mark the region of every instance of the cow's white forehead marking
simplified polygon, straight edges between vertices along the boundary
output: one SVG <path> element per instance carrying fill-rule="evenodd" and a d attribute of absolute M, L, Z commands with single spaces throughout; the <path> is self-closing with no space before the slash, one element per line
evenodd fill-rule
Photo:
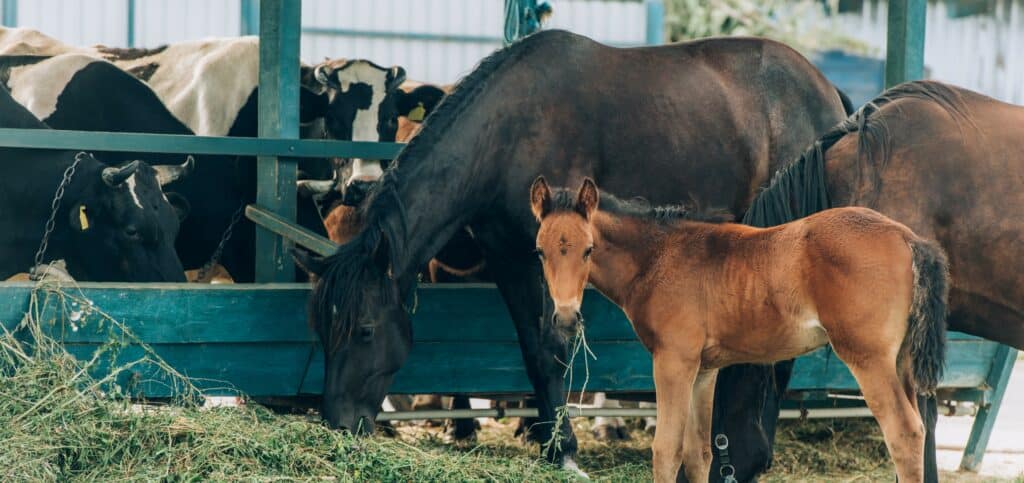
<path fill-rule="evenodd" d="M 339 70 L 336 74 L 343 93 L 348 92 L 352 84 L 357 82 L 367 84 L 371 90 L 371 97 L 368 108 L 357 110 L 353 123 L 352 136 L 352 141 L 359 141 L 376 142 L 380 140 L 378 129 L 380 106 L 386 96 L 386 86 L 388 70 L 383 70 L 367 62 L 356 62 L 343 69 Z"/>
<path fill-rule="evenodd" d="M 350 179 L 345 181 L 348 184 L 355 180 L 368 181 L 375 181 L 381 178 L 383 172 L 380 161 L 372 160 L 354 159 Z"/>
<path fill-rule="evenodd" d="M 135 173 L 127 178 L 126 183 L 130 194 L 132 198 L 134 203 L 138 208 L 143 209 L 144 208 L 136 191 L 137 182 Z"/>

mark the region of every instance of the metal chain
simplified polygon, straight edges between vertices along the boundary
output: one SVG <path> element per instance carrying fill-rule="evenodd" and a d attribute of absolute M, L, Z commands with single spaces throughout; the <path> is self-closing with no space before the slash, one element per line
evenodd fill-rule
<path fill-rule="evenodd" d="M 234 213 L 229 224 L 223 233 L 219 242 L 209 261 L 201 267 L 197 275 L 197 281 L 202 282 L 206 277 L 215 264 L 219 262 L 226 244 L 232 236 L 234 227 L 240 222 L 245 210 L 246 204 L 244 201 Z"/>
<path fill-rule="evenodd" d="M 51 235 L 55 228 L 55 219 L 67 186 L 74 175 L 79 164 L 88 154 L 85 151 L 77 153 L 72 164 L 64 171 L 62 180 L 57 189 L 51 204 L 51 213 L 45 225 L 44 233 L 38 249 L 34 258 L 34 264 L 30 271 L 30 280 L 38 280 L 42 274 L 37 272 L 37 267 L 41 266 L 46 252 L 48 248 L 48 242 Z"/>
<path fill-rule="evenodd" d="M 719 459 L 720 463 L 719 470 L 720 476 L 725 483 L 735 483 L 738 481 L 735 477 L 736 469 L 731 463 L 728 450 L 729 444 L 728 437 L 723 433 L 718 433 L 714 439 L 714 445 L 719 451 Z"/>

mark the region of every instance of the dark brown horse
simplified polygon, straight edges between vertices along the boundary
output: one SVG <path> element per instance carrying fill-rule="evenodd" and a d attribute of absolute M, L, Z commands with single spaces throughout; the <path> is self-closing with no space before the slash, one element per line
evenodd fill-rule
<path fill-rule="evenodd" d="M 777 174 L 772 184 L 752 206 L 745 221 L 760 226 L 780 224 L 833 206 L 867 206 L 903 223 L 923 237 L 937 240 L 948 254 L 952 277 L 949 328 L 1024 349 L 1024 268 L 1016 255 L 1024 252 L 1024 131 L 1024 108 L 941 83 L 924 81 L 903 84 L 890 89 L 818 140 L 801 158 Z M 766 427 L 774 427 L 779 399 L 793 365 L 779 363 L 771 376 L 760 366 L 739 366 L 723 370 L 719 377 L 715 413 L 728 424 L 718 429 L 732 440 L 732 462 L 743 467 L 738 476 L 741 482 L 755 477 L 761 454 L 770 453 L 769 441 L 750 437 L 744 426 L 730 426 L 735 421 L 763 419 Z M 927 481 L 935 481 L 934 444 L 935 400 L 928 401 Z"/>
<path fill-rule="evenodd" d="M 536 245 L 554 307 L 552 325 L 573 335 L 580 331 L 582 298 L 588 281 L 624 311 L 642 343 L 652 353 L 659 422 L 653 441 L 654 481 L 670 482 L 683 470 L 689 481 L 707 481 L 713 452 L 709 447 L 715 381 L 719 368 L 738 363 L 768 363 L 801 355 L 829 343 L 850 368 L 882 430 L 900 482 L 923 481 L 924 430 L 917 405 L 917 393 L 933 393 L 941 375 L 944 361 L 949 274 L 945 255 L 936 244 L 919 237 L 904 226 L 869 209 L 848 207 L 828 210 L 782 225 L 764 229 L 730 223 L 673 205 L 656 207 L 640 202 L 627 202 L 599 192 L 594 182 L 587 177 L 577 193 L 563 188 L 553 192 L 541 176 L 530 190 L 531 207 L 540 224 Z"/>
<path fill-rule="evenodd" d="M 327 350 L 322 415 L 333 427 L 369 428 L 395 373 L 404 362 L 411 345 L 409 309 L 414 305 L 416 273 L 462 226 L 470 226 L 516 325 L 528 376 L 534 386 L 541 423 L 533 425 L 532 437 L 546 442 L 552 433 L 556 406 L 565 401 L 560 360 L 566 357 L 566 341 L 540 321 L 549 303 L 533 248 L 537 225 L 521 198 L 538 172 L 561 184 L 588 175 L 618 193 L 644 196 L 658 204 L 692 199 L 741 214 L 776 167 L 799 154 L 805 145 L 844 117 L 838 92 L 807 60 L 788 47 L 769 40 L 745 38 L 710 39 L 661 47 L 617 49 L 563 31 L 545 31 L 527 38 L 484 59 L 428 117 L 420 134 L 401 152 L 361 209 L 366 228 L 329 258 L 320 259 L 298 254 L 299 263 L 320 275 L 311 297 L 311 321 Z M 576 443 L 567 420 L 560 430 L 569 436 L 557 447 L 550 445 L 547 459 L 573 468 Z"/>

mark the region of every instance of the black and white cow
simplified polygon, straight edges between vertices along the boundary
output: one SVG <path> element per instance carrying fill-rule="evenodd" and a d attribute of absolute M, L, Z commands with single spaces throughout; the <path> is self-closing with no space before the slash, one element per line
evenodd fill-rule
<path fill-rule="evenodd" d="M 80 160 L 64 191 L 44 260 L 64 259 L 69 275 L 78 280 L 146 282 L 185 282 L 184 270 L 175 253 L 173 243 L 178 231 L 180 218 L 188 209 L 178 196 L 163 193 L 161 186 L 181 176 L 183 168 L 153 167 L 137 160 L 118 167 L 107 166 L 88 154 L 65 151 L 0 148 L 0 280 L 31 268 L 49 216 L 54 195 L 68 167 Z M 16 102 L 5 89 L 0 88 L 0 128 L 44 129 L 48 128 Z"/>

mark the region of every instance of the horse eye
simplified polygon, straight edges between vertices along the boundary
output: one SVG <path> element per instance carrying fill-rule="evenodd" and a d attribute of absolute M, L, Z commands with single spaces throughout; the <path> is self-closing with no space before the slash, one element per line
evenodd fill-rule
<path fill-rule="evenodd" d="M 374 333 L 374 326 L 361 326 L 359 332 L 360 338 L 364 341 L 368 341 L 372 340 Z"/>
<path fill-rule="evenodd" d="M 586 248 L 583 254 L 583 258 L 584 260 L 588 260 L 589 259 L 591 255 L 593 250 L 593 246 Z"/>

